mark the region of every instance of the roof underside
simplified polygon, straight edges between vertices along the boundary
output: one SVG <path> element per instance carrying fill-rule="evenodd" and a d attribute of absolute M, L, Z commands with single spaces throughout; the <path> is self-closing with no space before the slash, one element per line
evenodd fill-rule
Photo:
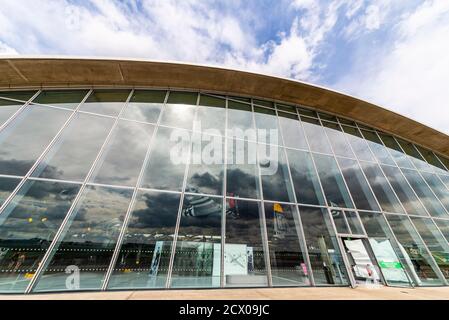
<path fill-rule="evenodd" d="M 213 67 L 163 62 L 124 60 L 64 58 L 18 58 L 0 59 L 0 89 L 40 87 L 56 87 L 60 88 L 73 87 L 112 86 L 149 87 L 197 90 L 227 94 L 250 96 L 302 105 L 356 120 L 372 127 L 407 139 L 449 157 L 449 136 L 408 118 L 362 100 L 343 94 L 296 81 L 258 74 Z"/>

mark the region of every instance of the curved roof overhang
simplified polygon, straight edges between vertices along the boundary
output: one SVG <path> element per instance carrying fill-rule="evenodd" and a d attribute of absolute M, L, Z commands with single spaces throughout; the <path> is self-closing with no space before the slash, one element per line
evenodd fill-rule
<path fill-rule="evenodd" d="M 293 80 L 247 72 L 216 67 L 178 63 L 122 59 L 76 58 L 56 57 L 27 57 L 19 56 L 0 59 L 0 89 L 39 87 L 72 87 L 111 86 L 152 87 L 180 89 L 191 89 L 228 94 L 250 96 L 302 105 L 356 120 L 374 128 L 394 134 L 433 150 L 449 157 L 449 137 L 443 133 L 389 110 L 351 96 L 320 87 Z"/>

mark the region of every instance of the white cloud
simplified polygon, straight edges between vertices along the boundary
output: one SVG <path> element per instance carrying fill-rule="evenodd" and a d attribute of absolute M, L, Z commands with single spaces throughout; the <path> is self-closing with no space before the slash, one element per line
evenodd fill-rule
<path fill-rule="evenodd" d="M 18 53 L 15 49 L 10 47 L 1 41 L 0 42 L 0 56 L 3 55 L 17 55 Z"/>
<path fill-rule="evenodd" d="M 381 19 L 379 7 L 375 5 L 369 5 L 366 10 L 365 27 L 369 30 L 374 30 L 379 29 L 381 23 Z"/>
<path fill-rule="evenodd" d="M 433 127 L 449 134 L 448 120 L 449 116 L 449 92 L 448 88 L 449 68 L 449 8 L 448 2 L 436 1 L 426 1 L 411 14 L 403 16 L 392 32 L 396 32 L 396 40 L 390 50 L 381 50 L 377 56 L 361 59 L 362 63 L 352 70 L 349 75 L 338 83 L 339 88 L 380 104 Z"/>

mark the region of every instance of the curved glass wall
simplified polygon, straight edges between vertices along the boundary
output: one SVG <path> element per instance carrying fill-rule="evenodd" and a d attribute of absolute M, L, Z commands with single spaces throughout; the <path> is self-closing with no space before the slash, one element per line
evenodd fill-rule
<path fill-rule="evenodd" d="M 449 160 L 413 143 L 344 118 L 315 111 L 309 108 L 249 98 L 180 91 L 119 89 L 52 90 L 0 92 L 0 293 L 17 293 L 88 290 L 305 286 L 347 286 L 353 283 L 353 263 L 347 246 L 369 244 L 387 285 L 449 285 Z"/>

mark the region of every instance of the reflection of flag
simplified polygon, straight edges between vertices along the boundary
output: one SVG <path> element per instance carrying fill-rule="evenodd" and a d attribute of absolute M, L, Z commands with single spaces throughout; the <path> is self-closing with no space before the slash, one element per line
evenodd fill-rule
<path fill-rule="evenodd" d="M 275 203 L 273 206 L 274 221 L 275 237 L 281 239 L 285 238 L 285 235 L 287 232 L 288 225 L 284 215 L 284 211 L 280 203 Z"/>

